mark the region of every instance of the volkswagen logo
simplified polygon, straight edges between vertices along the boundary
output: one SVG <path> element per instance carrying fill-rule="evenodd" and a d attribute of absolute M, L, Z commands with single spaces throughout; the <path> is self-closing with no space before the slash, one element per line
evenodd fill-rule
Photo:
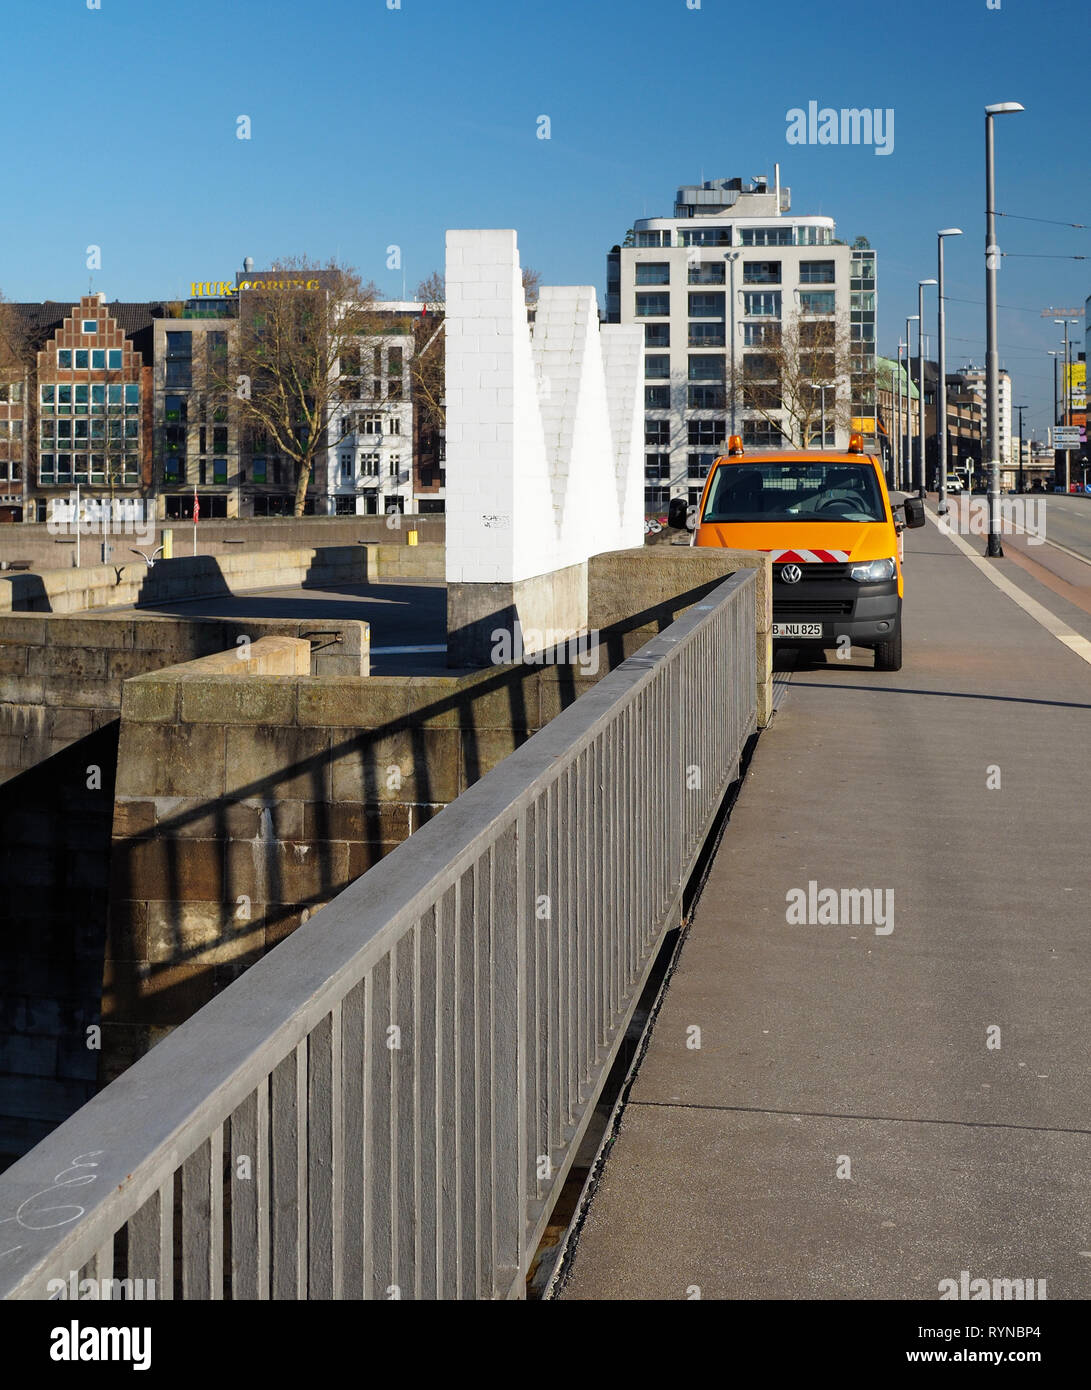
<path fill-rule="evenodd" d="M 789 584 L 795 584 L 799 582 L 802 576 L 802 571 L 800 566 L 794 563 L 790 563 L 782 566 L 780 577 L 783 582 Z"/>

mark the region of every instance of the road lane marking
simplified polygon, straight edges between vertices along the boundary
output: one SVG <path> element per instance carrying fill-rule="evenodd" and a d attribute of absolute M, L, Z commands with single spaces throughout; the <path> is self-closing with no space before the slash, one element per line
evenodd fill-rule
<path fill-rule="evenodd" d="M 998 571 L 987 559 L 979 555 L 958 535 L 943 529 L 938 519 L 926 511 L 929 520 L 997 587 L 1046 630 L 1087 663 L 1091 665 L 1091 641 L 1076 632 L 1043 605 L 1027 595 L 1009 579 Z"/>

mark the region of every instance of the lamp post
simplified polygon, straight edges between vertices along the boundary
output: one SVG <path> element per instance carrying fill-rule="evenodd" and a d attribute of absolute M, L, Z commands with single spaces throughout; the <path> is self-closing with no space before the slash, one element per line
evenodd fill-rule
<path fill-rule="evenodd" d="M 1024 490 L 1023 455 L 1024 448 L 1023 427 L 1023 411 L 1029 407 L 1023 405 L 1017 405 L 1013 408 L 1018 412 L 1019 420 L 1019 450 L 1018 473 L 1017 490 L 1021 495 Z"/>
<path fill-rule="evenodd" d="M 913 466 L 911 386 L 912 380 L 911 357 L 911 331 L 910 326 L 913 321 L 919 321 L 919 316 L 907 316 L 906 326 L 906 450 L 903 471 L 904 491 L 910 491 L 912 486 Z"/>
<path fill-rule="evenodd" d="M 930 278 L 918 281 L 918 346 L 919 350 L 918 381 L 919 399 L 918 403 L 919 417 L 919 462 L 917 476 L 917 486 L 918 496 L 923 499 L 926 495 L 925 482 L 925 400 L 923 344 L 923 287 L 938 284 L 935 279 Z"/>
<path fill-rule="evenodd" d="M 1078 323 L 1077 319 L 1066 319 L 1054 319 L 1055 324 L 1062 325 L 1064 330 L 1064 370 L 1061 391 L 1061 426 L 1068 426 L 1071 389 L 1070 349 L 1068 327 L 1069 323 Z M 1065 495 L 1070 492 L 1070 451 L 1065 448 Z"/>
<path fill-rule="evenodd" d="M 1050 432 L 1054 447 L 1054 486 L 1057 482 L 1056 445 L 1055 436 L 1059 413 L 1058 372 L 1058 357 L 1062 355 L 1056 350 L 1048 350 L 1047 354 L 1053 359 L 1053 407 L 1052 428 Z"/>
<path fill-rule="evenodd" d="M 893 485 L 896 489 L 900 484 L 902 460 L 901 435 L 902 401 L 902 371 L 901 358 L 903 343 L 899 340 L 897 347 L 896 373 L 894 379 L 896 386 L 896 394 L 894 398 L 893 463 Z"/>
<path fill-rule="evenodd" d="M 986 221 L 985 263 L 986 267 L 986 377 L 989 525 L 986 556 L 999 557 L 1003 555 L 1000 537 L 999 498 L 999 359 L 997 321 L 997 293 L 996 278 L 1000 253 L 995 237 L 994 116 L 1020 112 L 1026 108 L 1015 102 L 1003 102 L 985 106 Z"/>
<path fill-rule="evenodd" d="M 725 253 L 725 258 L 728 262 L 730 279 L 730 326 L 731 342 L 730 346 L 731 366 L 731 434 L 737 434 L 736 415 L 737 387 L 736 372 L 736 342 L 735 301 L 735 266 L 741 252 L 735 251 Z"/>
<path fill-rule="evenodd" d="M 937 413 L 937 448 L 939 472 L 938 481 L 938 512 L 941 516 L 947 512 L 946 495 L 947 452 L 945 350 L 944 261 L 944 237 L 962 235 L 961 228 L 947 228 L 937 232 L 938 263 L 937 267 L 938 283 L 938 354 Z"/>

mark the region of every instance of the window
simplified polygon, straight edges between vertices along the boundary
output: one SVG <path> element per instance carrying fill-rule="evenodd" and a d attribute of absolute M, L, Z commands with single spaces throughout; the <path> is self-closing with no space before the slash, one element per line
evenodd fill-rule
<path fill-rule="evenodd" d="M 726 268 L 724 262 L 720 261 L 689 264 L 688 277 L 688 283 L 692 285 L 724 285 Z"/>
<path fill-rule="evenodd" d="M 825 246 L 831 244 L 832 236 L 831 228 L 816 226 L 801 226 L 797 228 L 796 244 L 802 246 Z"/>
<path fill-rule="evenodd" d="M 777 380 L 779 375 L 776 360 L 768 355 L 760 353 L 747 353 L 743 359 L 743 377 L 752 380 Z"/>
<path fill-rule="evenodd" d="M 801 291 L 799 294 L 800 312 L 806 314 L 833 314 L 835 310 L 835 291 Z"/>
<path fill-rule="evenodd" d="M 380 455 L 377 453 L 366 453 L 361 456 L 361 473 L 367 475 L 378 475 L 380 466 Z"/>
<path fill-rule="evenodd" d="M 782 435 L 779 425 L 766 420 L 746 420 L 743 425 L 743 440 L 745 448 L 760 448 L 777 447 L 781 442 Z"/>
<path fill-rule="evenodd" d="M 389 463 L 389 471 L 391 479 L 396 479 L 398 475 L 400 467 L 400 455 L 391 455 Z"/>
<path fill-rule="evenodd" d="M 93 369 L 100 370 L 105 369 L 105 362 L 106 354 L 104 349 L 93 349 L 91 352 L 91 365 Z"/>
<path fill-rule="evenodd" d="M 346 453 L 340 455 L 340 473 L 342 482 L 347 482 L 352 480 L 353 476 L 353 457 L 351 453 Z"/>
<path fill-rule="evenodd" d="M 108 358 L 108 369 L 113 370 L 120 370 L 122 366 L 122 349 L 109 349 L 107 354 Z"/>
<path fill-rule="evenodd" d="M 646 455 L 645 464 L 645 474 L 647 480 L 664 481 L 670 481 L 670 455 L 666 453 L 654 453 Z"/>
<path fill-rule="evenodd" d="M 667 285 L 670 281 L 670 263 L 654 262 L 637 262 L 635 268 L 635 284 L 640 285 Z"/>
<path fill-rule="evenodd" d="M 364 435 L 377 435 L 382 433 L 382 422 L 383 418 L 381 415 L 371 414 L 362 417 L 363 431 Z"/>
<path fill-rule="evenodd" d="M 58 385 L 56 389 L 57 414 L 71 414 L 72 389 L 71 385 Z"/>
<path fill-rule="evenodd" d="M 645 489 L 645 507 L 652 512 L 658 512 L 665 511 L 669 504 L 670 496 L 670 491 L 669 487 L 654 486 Z"/>
<path fill-rule="evenodd" d="M 670 231 L 662 233 L 658 231 L 640 231 L 635 233 L 635 245 L 639 248 L 659 247 L 663 245 L 670 246 Z M 661 240 L 665 235 L 666 241 Z"/>
<path fill-rule="evenodd" d="M 401 435 L 401 419 L 396 416 L 391 416 L 387 422 L 387 433 L 391 435 Z"/>
<path fill-rule="evenodd" d="M 51 385 L 43 385 L 40 389 L 40 394 L 41 404 L 44 406 L 52 407 L 55 397 L 55 388 Z"/>
<path fill-rule="evenodd" d="M 388 350 L 388 365 L 387 374 L 391 377 L 401 378 L 403 374 L 403 352 L 401 347 L 390 347 Z"/>
<path fill-rule="evenodd" d="M 670 369 L 670 360 L 669 355 L 647 355 L 645 359 L 645 377 L 649 379 L 669 379 Z"/>
<path fill-rule="evenodd" d="M 88 401 L 88 386 L 85 384 L 79 384 L 74 386 L 74 413 L 85 415 L 88 413 L 87 407 Z"/>
<path fill-rule="evenodd" d="M 731 232 L 729 227 L 717 228 L 687 229 L 679 231 L 679 244 L 683 246 L 729 246 L 731 242 Z"/>
<path fill-rule="evenodd" d="M 777 323 L 744 324 L 744 346 L 748 347 L 763 346 L 774 346 L 779 345 L 781 338 L 781 325 Z"/>
<path fill-rule="evenodd" d="M 87 349 L 76 349 L 74 356 L 74 364 L 76 369 L 85 370 L 89 367 L 89 353 Z"/>
<path fill-rule="evenodd" d="M 82 322 L 82 334 L 95 334 L 98 330 L 98 323 L 96 319 L 84 319 Z"/>
<path fill-rule="evenodd" d="M 690 479 L 702 480 L 706 478 L 709 470 L 717 456 L 714 452 L 703 452 L 699 453 L 688 453 L 687 458 L 687 472 Z"/>
<path fill-rule="evenodd" d="M 724 381 L 725 367 L 724 357 L 720 354 L 701 354 L 699 355 L 690 355 L 688 361 L 688 377 L 689 381 L 710 382 L 720 382 Z"/>
<path fill-rule="evenodd" d="M 64 369 L 71 368 L 72 364 L 72 351 L 69 349 L 59 349 L 57 352 L 57 366 Z"/>
<path fill-rule="evenodd" d="M 140 402 L 140 387 L 138 383 L 129 383 L 124 385 L 124 401 L 127 406 L 139 406 Z"/>
<path fill-rule="evenodd" d="M 779 284 L 781 280 L 781 261 L 758 261 L 745 261 L 743 268 L 743 284 Z"/>
<path fill-rule="evenodd" d="M 6 382 L 0 381 L 0 403 L 21 403 L 22 399 L 22 384 L 17 382 Z"/>
<path fill-rule="evenodd" d="M 645 386 L 645 409 L 670 409 L 670 386 Z"/>
<path fill-rule="evenodd" d="M 875 292 L 858 292 L 854 291 L 850 295 L 850 307 L 853 312 L 872 314 L 875 310 Z"/>
<path fill-rule="evenodd" d="M 688 431 L 688 443 L 692 446 L 697 445 L 711 447 L 723 444 L 726 436 L 726 421 L 722 419 L 689 420 L 687 427 Z"/>
<path fill-rule="evenodd" d="M 781 313 L 781 293 L 777 291 L 753 291 L 744 293 L 744 314 L 751 317 L 764 316 L 779 318 Z"/>
<path fill-rule="evenodd" d="M 723 347 L 725 343 L 725 329 L 723 323 L 711 322 L 697 322 L 691 321 L 688 328 L 689 346 L 694 347 Z"/>
<path fill-rule="evenodd" d="M 189 388 L 192 384 L 192 333 L 179 331 L 175 332 L 167 331 L 166 336 L 167 343 L 166 354 L 166 388 L 177 387 Z"/>
<path fill-rule="evenodd" d="M 168 395 L 165 399 L 165 420 L 169 423 L 185 423 L 187 416 L 187 403 L 185 398 L 177 395 Z"/>
<path fill-rule="evenodd" d="M 177 483 L 185 480 L 185 461 L 182 455 L 169 455 L 164 459 L 163 472 L 164 481 L 168 483 Z"/>
<path fill-rule="evenodd" d="M 640 317 L 659 316 L 669 316 L 670 308 L 670 293 L 636 293 L 636 316 Z"/>
<path fill-rule="evenodd" d="M 645 446 L 659 446 L 670 445 L 670 422 L 666 420 L 647 420 L 645 424 Z"/>
<path fill-rule="evenodd" d="M 746 246 L 760 247 L 765 246 L 791 246 L 793 242 L 793 230 L 791 226 L 777 226 L 775 227 L 753 227 L 741 229 L 741 245 Z"/>
<path fill-rule="evenodd" d="M 800 284 L 835 284 L 835 265 L 834 261 L 814 260 L 812 261 L 800 261 Z"/>
<path fill-rule="evenodd" d="M 688 311 L 691 318 L 700 317 L 723 318 L 725 305 L 725 295 L 721 293 L 689 293 L 688 298 Z"/>
<path fill-rule="evenodd" d="M 670 347 L 670 325 L 666 323 L 647 323 L 645 327 L 645 345 L 649 348 Z"/>
<path fill-rule="evenodd" d="M 227 472 L 227 462 L 226 458 L 215 458 L 212 460 L 213 468 L 213 484 L 226 484 L 228 475 Z"/>
<path fill-rule="evenodd" d="M 226 454 L 228 450 L 228 430 L 226 426 L 213 426 L 213 437 L 212 449 L 215 454 Z"/>
<path fill-rule="evenodd" d="M 723 385 L 691 385 L 687 389 L 688 394 L 687 401 L 688 407 L 694 409 L 723 409 L 725 404 L 725 394 Z"/>
<path fill-rule="evenodd" d="M 268 480 L 268 472 L 267 459 L 262 456 L 252 458 L 251 465 L 252 481 L 256 484 L 265 484 Z"/>
<path fill-rule="evenodd" d="M 206 334 L 206 345 L 208 368 L 213 375 L 225 371 L 228 347 L 227 334 L 221 331 L 214 331 Z"/>

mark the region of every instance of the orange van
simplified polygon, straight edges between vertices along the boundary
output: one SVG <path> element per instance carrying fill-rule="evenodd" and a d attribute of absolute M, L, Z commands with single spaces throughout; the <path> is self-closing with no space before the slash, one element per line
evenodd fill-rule
<path fill-rule="evenodd" d="M 727 456 L 718 458 L 710 469 L 696 518 L 693 545 L 766 551 L 772 559 L 773 638 L 780 646 L 830 648 L 846 637 L 853 646 L 874 649 L 876 670 L 897 671 L 902 665 L 902 590 L 901 529 L 925 525 L 924 502 L 912 495 L 899 504 L 896 519 L 878 458 L 864 454 L 859 435 L 852 435 L 848 452 L 808 451 L 774 451 L 745 454 L 739 435 L 731 437 Z M 670 525 L 685 527 L 687 506 L 683 498 L 670 502 Z"/>

